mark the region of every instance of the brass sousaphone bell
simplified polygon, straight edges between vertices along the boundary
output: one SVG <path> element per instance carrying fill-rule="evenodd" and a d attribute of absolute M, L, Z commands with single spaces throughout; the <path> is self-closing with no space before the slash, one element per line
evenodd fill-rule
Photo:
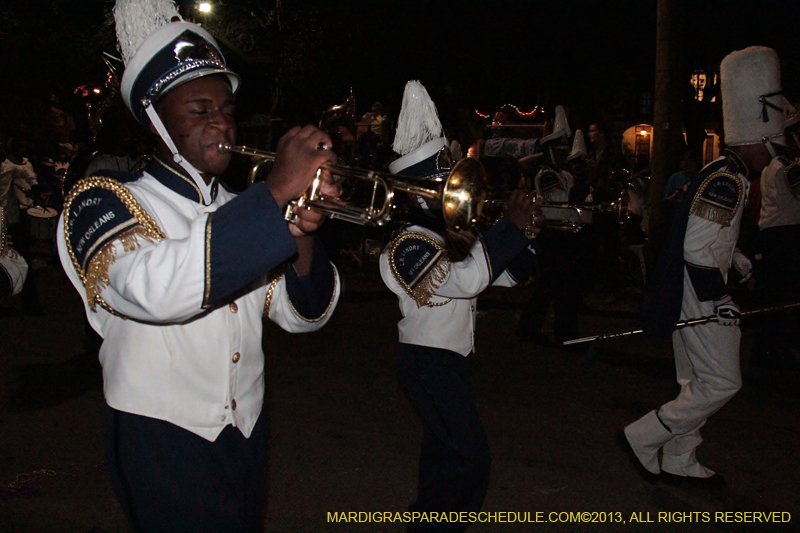
<path fill-rule="evenodd" d="M 485 171 L 481 163 L 475 158 L 464 158 L 457 163 L 448 176 L 436 179 L 376 172 L 337 165 L 325 165 L 319 169 L 311 186 L 302 197 L 287 206 L 285 216 L 288 221 L 294 219 L 293 206 L 300 205 L 319 212 L 331 218 L 362 225 L 380 226 L 392 220 L 399 200 L 397 192 L 405 192 L 439 202 L 441 206 L 441 216 L 445 225 L 452 230 L 465 230 L 475 224 L 481 213 L 486 194 Z M 238 153 L 250 157 L 254 165 L 250 173 L 249 185 L 253 182 L 259 166 L 275 160 L 275 153 L 263 151 L 243 146 L 235 146 L 222 143 L 218 148 L 222 152 Z M 329 171 L 338 183 L 348 183 L 349 187 L 359 192 L 346 199 L 325 197 L 320 190 L 320 175 L 323 170 Z"/>

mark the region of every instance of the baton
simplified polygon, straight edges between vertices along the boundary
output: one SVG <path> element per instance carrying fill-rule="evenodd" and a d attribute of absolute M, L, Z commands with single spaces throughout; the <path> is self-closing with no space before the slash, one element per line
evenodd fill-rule
<path fill-rule="evenodd" d="M 638 329 L 629 331 L 603 334 L 595 336 L 581 338 L 564 341 L 563 345 L 570 345 L 588 342 L 597 341 L 643 333 L 643 329 Z M 742 318 L 759 314 L 781 311 L 791 309 L 800 306 L 800 302 L 768 307 L 745 311 L 740 314 Z M 676 324 L 677 329 L 688 327 L 715 321 L 719 318 L 714 314 L 713 316 L 708 316 L 689 319 Z"/>

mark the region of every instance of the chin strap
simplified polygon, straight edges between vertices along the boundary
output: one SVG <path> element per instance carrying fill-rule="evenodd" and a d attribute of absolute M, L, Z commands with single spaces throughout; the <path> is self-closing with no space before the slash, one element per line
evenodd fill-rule
<path fill-rule="evenodd" d="M 155 110 L 152 105 L 148 105 L 144 108 L 147 114 L 159 135 L 173 155 L 173 160 L 189 173 L 200 191 L 204 205 L 208 205 L 212 202 L 211 187 L 207 185 L 197 169 L 179 154 L 178 150 Z"/>
<path fill-rule="evenodd" d="M 763 141 L 764 144 L 769 153 L 771 158 L 773 159 L 778 156 L 771 141 L 767 138 L 766 137 Z"/>

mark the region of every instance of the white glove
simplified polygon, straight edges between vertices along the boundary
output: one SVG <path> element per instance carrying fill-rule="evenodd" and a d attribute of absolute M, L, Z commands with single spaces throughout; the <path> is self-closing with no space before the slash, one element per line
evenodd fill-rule
<path fill-rule="evenodd" d="M 717 321 L 720 325 L 727 326 L 738 326 L 740 322 L 741 316 L 740 308 L 732 299 L 731 295 L 726 295 L 718 300 L 714 300 L 715 308 L 715 313 L 717 317 Z"/>
<path fill-rule="evenodd" d="M 734 249 L 732 257 L 732 264 L 739 274 L 740 274 L 741 278 L 739 282 L 741 284 L 747 284 L 752 277 L 752 270 L 753 268 L 751 260 L 741 252 L 741 251 L 738 247 Z M 749 283 L 747 288 L 750 288 Z"/>

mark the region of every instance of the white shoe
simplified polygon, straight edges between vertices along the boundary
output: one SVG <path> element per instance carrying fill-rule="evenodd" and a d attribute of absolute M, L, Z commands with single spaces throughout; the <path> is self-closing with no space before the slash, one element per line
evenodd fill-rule
<path fill-rule="evenodd" d="M 624 433 L 627 440 L 638 460 L 646 470 L 654 474 L 659 474 L 661 471 L 658 460 L 658 450 L 674 436 L 667 430 L 657 417 L 656 411 L 652 411 L 645 416 L 625 427 Z"/>

